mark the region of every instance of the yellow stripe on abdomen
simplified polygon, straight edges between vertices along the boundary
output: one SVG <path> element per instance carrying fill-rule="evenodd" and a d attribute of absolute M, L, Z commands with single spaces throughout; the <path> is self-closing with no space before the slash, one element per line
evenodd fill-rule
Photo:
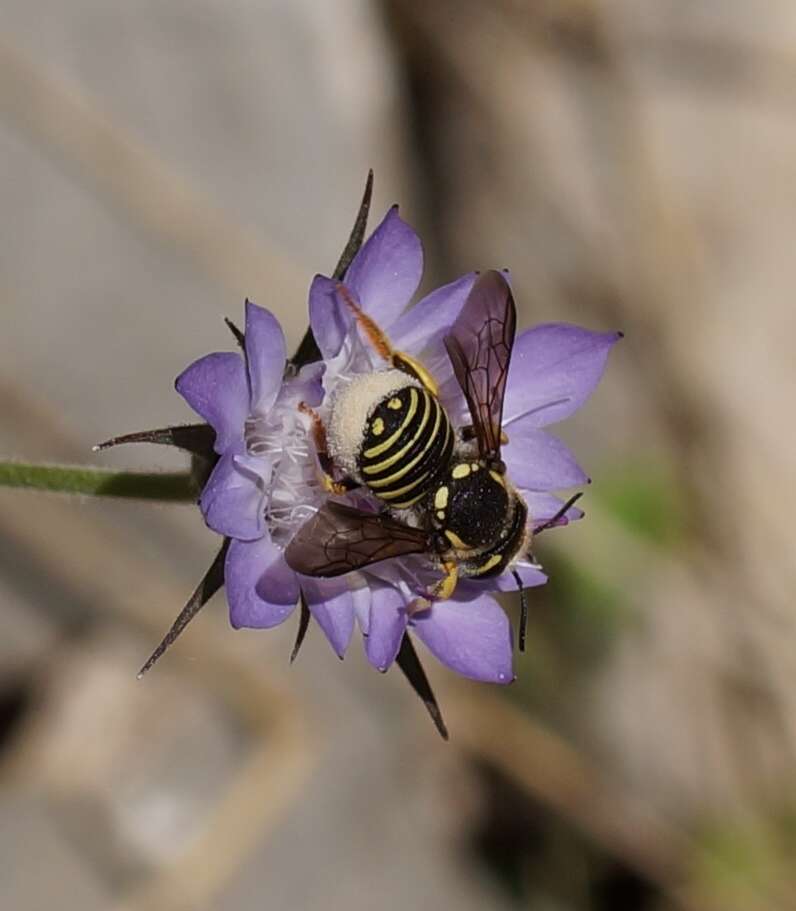
<path fill-rule="evenodd" d="M 372 446 L 361 451 L 358 467 L 360 478 L 375 495 L 395 508 L 403 508 L 416 502 L 426 495 L 450 457 L 453 437 L 450 421 L 438 399 L 422 387 L 409 387 L 400 392 L 401 408 L 390 408 L 393 400 L 383 399 L 371 415 L 371 421 L 383 418 L 388 439 L 377 443 L 370 430 L 367 441 Z"/>
<path fill-rule="evenodd" d="M 403 487 L 393 490 L 382 492 L 378 494 L 383 500 L 391 500 L 403 495 L 415 488 L 422 482 L 428 478 L 430 472 L 426 472 L 418 478 Z"/>
<path fill-rule="evenodd" d="M 437 450 L 433 454 L 434 465 L 439 466 L 446 464 L 451 455 L 453 444 L 453 434 L 452 427 L 442 406 L 435 399 L 440 415 L 440 420 L 444 421 L 445 433 L 441 445 L 437 445 L 441 434 L 434 434 L 425 448 L 423 455 L 429 454 L 429 450 Z M 415 505 L 428 491 L 428 485 L 424 484 L 424 489 L 408 498 L 397 502 L 390 502 L 391 506 L 396 509 L 403 509 Z M 437 476 L 437 472 L 432 471 L 430 480 Z"/>
<path fill-rule="evenodd" d="M 436 419 L 428 439 L 423 446 L 422 450 L 417 455 L 386 478 L 380 478 L 367 481 L 368 486 L 375 489 L 381 489 L 404 477 L 408 473 L 424 458 L 435 439 L 440 427 L 442 410 L 440 406 L 429 398 L 427 412 L 419 429 L 411 441 L 392 457 L 379 464 L 378 468 L 382 470 L 406 455 L 417 442 L 423 431 L 432 405 L 436 408 Z M 364 474 L 377 473 L 373 470 L 378 466 L 373 466 L 363 469 Z"/>
<path fill-rule="evenodd" d="M 405 418 L 397 430 L 385 441 L 363 452 L 363 457 L 368 459 L 377 457 L 390 449 L 398 440 L 407 427 L 413 419 L 417 409 L 418 399 L 418 391 L 416 387 L 411 387 L 409 404 Z"/>

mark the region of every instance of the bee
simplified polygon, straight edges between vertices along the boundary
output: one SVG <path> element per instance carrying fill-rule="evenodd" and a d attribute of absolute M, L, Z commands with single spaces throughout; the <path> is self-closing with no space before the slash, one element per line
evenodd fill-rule
<path fill-rule="evenodd" d="M 389 558 L 424 553 L 441 572 L 441 578 L 418 604 L 419 608 L 452 595 L 460 578 L 485 579 L 503 574 L 521 557 L 530 555 L 532 535 L 555 525 L 578 497 L 574 497 L 551 519 L 532 530 L 527 504 L 508 478 L 500 447 L 508 441 L 502 431 L 503 402 L 516 327 L 516 309 L 509 284 L 502 273 L 489 270 L 478 277 L 444 345 L 467 404 L 472 423 L 456 430 L 440 401 L 436 381 L 418 361 L 403 352 L 394 351 L 384 333 L 355 304 L 342 284 L 338 290 L 374 348 L 389 364 L 388 369 L 358 376 L 333 396 L 327 426 L 313 413 L 315 443 L 328 492 L 340 494 L 363 487 L 381 502 L 382 510 L 374 513 L 329 499 L 299 530 L 284 552 L 287 562 L 296 572 L 315 577 L 337 577 Z M 519 647 L 524 650 L 527 606 L 523 595 Z M 514 577 L 522 596 L 522 583 L 515 570 Z M 343 472 L 342 480 L 334 481 L 334 472 Z"/>

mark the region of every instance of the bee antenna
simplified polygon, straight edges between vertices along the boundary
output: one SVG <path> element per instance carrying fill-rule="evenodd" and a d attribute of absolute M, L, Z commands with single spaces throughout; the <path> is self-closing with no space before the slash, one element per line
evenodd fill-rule
<path fill-rule="evenodd" d="M 525 651 L 527 621 L 528 617 L 528 609 L 527 600 L 521 578 L 516 570 L 512 570 L 512 574 L 517 584 L 520 597 L 521 612 L 520 613 L 519 640 L 519 649 L 521 653 Z"/>
<path fill-rule="evenodd" d="M 565 515 L 568 511 L 582 496 L 582 491 L 574 495 L 557 511 L 555 515 L 533 530 L 533 534 L 536 535 L 555 526 Z"/>

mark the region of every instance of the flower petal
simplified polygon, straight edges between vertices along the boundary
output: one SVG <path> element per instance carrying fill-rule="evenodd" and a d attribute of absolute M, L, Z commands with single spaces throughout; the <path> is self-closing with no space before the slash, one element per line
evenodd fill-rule
<path fill-rule="evenodd" d="M 388 585 L 376 586 L 372 595 L 369 630 L 365 643 L 366 655 L 371 664 L 383 673 L 388 669 L 397 655 L 407 624 L 406 600 L 398 590 Z"/>
<path fill-rule="evenodd" d="M 536 566 L 527 561 L 523 561 L 514 564 L 509 571 L 505 572 L 499 576 L 486 579 L 468 578 L 460 580 L 455 592 L 456 601 L 465 601 L 482 595 L 486 592 L 517 592 L 519 588 L 513 574 L 515 571 L 520 578 L 523 589 L 534 587 L 545 584 L 548 580 L 547 576 Z"/>
<path fill-rule="evenodd" d="M 529 522 L 535 527 L 551 519 L 564 506 L 564 501 L 549 493 L 524 490 L 519 490 L 527 505 L 529 513 Z M 583 517 L 584 511 L 573 505 L 559 521 L 557 525 L 566 525 L 569 521 L 573 521 Z"/>
<path fill-rule="evenodd" d="M 516 580 L 512 574 L 516 572 L 520 579 L 523 589 L 544 585 L 548 580 L 547 575 L 539 569 L 539 567 L 526 561 L 515 563 L 510 572 L 504 573 L 493 580 L 494 590 L 508 592 L 517 590 Z"/>
<path fill-rule="evenodd" d="M 238 458 L 250 462 L 239 451 L 243 444 L 239 444 L 224 454 L 216 465 L 202 492 L 199 504 L 207 525 L 219 534 L 242 540 L 256 540 L 265 534 L 264 503 L 266 480 L 251 471 L 247 464 L 237 465 Z"/>
<path fill-rule="evenodd" d="M 354 608 L 351 593 L 346 582 L 339 579 L 312 579 L 306 576 L 300 576 L 300 584 L 312 615 L 321 627 L 338 656 L 343 658 L 351 638 L 354 626 Z"/>
<path fill-rule="evenodd" d="M 482 595 L 472 601 L 461 602 L 452 600 L 435 602 L 429 610 L 414 615 L 410 622 L 411 627 L 437 659 L 462 675 L 480 681 L 507 684 L 514 680 L 512 661 L 512 634 L 507 616 L 494 599 L 487 595 Z"/>
<path fill-rule="evenodd" d="M 565 324 L 545 324 L 523 332 L 517 339 L 513 350 L 508 379 L 504 411 L 504 428 L 524 415 L 530 425 L 537 428 L 563 420 L 580 407 L 593 391 L 602 376 L 610 349 L 623 334 L 615 332 L 600 333 Z"/>
<path fill-rule="evenodd" d="M 267 310 L 247 300 L 246 305 L 245 344 L 248 372 L 251 392 L 250 414 L 265 416 L 271 409 L 279 392 L 284 374 L 286 358 L 286 346 L 283 332 L 277 319 Z"/>
<path fill-rule="evenodd" d="M 545 585 L 549 578 L 537 567 L 527 563 L 523 563 L 514 565 L 511 571 L 504 573 L 493 580 L 484 580 L 491 582 L 492 591 L 509 592 L 517 592 L 519 588 L 513 574 L 515 571 L 520 579 L 523 589 Z"/>
<path fill-rule="evenodd" d="M 354 258 L 345 276 L 345 282 L 358 299 L 363 310 L 371 316 L 382 328 L 388 329 L 396 320 L 412 298 L 420 282 L 423 268 L 423 255 L 421 243 L 415 231 L 399 217 L 397 206 L 393 206 L 379 225 Z"/>
<path fill-rule="evenodd" d="M 337 290 L 338 282 L 321 275 L 315 275 L 309 293 L 309 310 L 310 326 L 319 349 L 325 360 L 335 357 L 340 351 L 346 336 L 353 322 L 348 310 L 341 302 Z"/>
<path fill-rule="evenodd" d="M 450 331 L 464 304 L 475 281 L 476 273 L 472 272 L 433 291 L 405 313 L 390 328 L 390 339 L 396 349 L 415 355 L 423 353 L 430 359 L 445 353 L 443 339 Z"/>
<path fill-rule="evenodd" d="M 354 615 L 362 633 L 363 637 L 367 637 L 369 632 L 372 597 L 371 587 L 362 576 L 363 584 L 352 583 L 351 592 Z"/>
<path fill-rule="evenodd" d="M 281 550 L 266 535 L 258 540 L 249 542 L 237 540 L 231 540 L 225 563 L 225 588 L 230 611 L 230 621 L 233 627 L 268 628 L 281 624 L 293 611 L 299 598 L 298 577 L 286 564 Z"/>
<path fill-rule="evenodd" d="M 557 438 L 541 430 L 535 429 L 527 418 L 521 418 L 510 426 L 509 443 L 502 448 L 501 455 L 507 466 L 512 483 L 521 488 L 539 491 L 557 490 L 590 483 L 589 479 L 577 463 L 573 455 L 566 445 Z"/>
<path fill-rule="evenodd" d="M 324 361 L 317 361 L 302 367 L 298 375 L 283 382 L 278 399 L 278 407 L 295 408 L 302 402 L 313 407 L 319 406 L 323 399 L 323 387 Z"/>
<path fill-rule="evenodd" d="M 176 378 L 175 387 L 177 391 L 195 411 L 211 425 L 216 434 L 214 449 L 220 454 L 243 437 L 244 423 L 249 411 L 249 394 L 244 362 L 238 354 L 221 352 L 207 355 L 194 362 Z"/>

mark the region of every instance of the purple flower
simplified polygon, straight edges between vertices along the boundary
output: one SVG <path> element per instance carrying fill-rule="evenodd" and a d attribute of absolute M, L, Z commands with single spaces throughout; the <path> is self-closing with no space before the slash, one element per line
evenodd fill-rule
<path fill-rule="evenodd" d="M 516 579 L 508 572 L 496 579 L 460 581 L 452 598 L 414 612 L 418 597 L 429 590 L 437 575 L 425 559 L 414 557 L 384 561 L 343 577 L 354 587 L 354 610 L 363 633 L 368 660 L 382 672 L 393 662 L 408 626 L 440 661 L 466 677 L 503 684 L 513 680 L 511 631 L 507 616 L 489 592 L 517 590 Z M 589 481 L 564 443 L 540 428 L 570 416 L 590 395 L 602 375 L 610 348 L 620 336 L 616 333 L 597 333 L 556 323 L 523 332 L 516 341 L 506 390 L 504 427 L 511 440 L 502 451 L 512 480 L 526 501 L 535 528 L 555 516 L 563 504 L 552 492 Z M 394 348 L 418 359 L 440 383 L 440 398 L 457 427 L 468 423 L 465 402 L 443 343 L 464 304 L 476 278 L 473 272 L 427 296 L 410 310 L 404 310 L 418 287 L 423 267 L 422 247 L 415 232 L 401 220 L 394 206 L 358 254 L 345 277 L 346 294 L 384 330 Z M 318 275 L 310 290 L 310 324 L 325 362 L 323 415 L 338 388 L 358 374 L 386 368 L 384 360 L 366 343 L 341 295 L 339 283 Z M 525 559 L 513 565 L 525 588 L 545 583 L 546 578 L 538 566 Z M 581 517 L 582 511 L 572 507 L 561 522 Z"/>
<path fill-rule="evenodd" d="M 338 655 L 344 656 L 356 622 L 362 629 L 368 661 L 383 672 L 394 662 L 407 628 L 417 635 L 441 662 L 472 679 L 501 683 L 513 681 L 511 628 L 507 617 L 491 592 L 517 590 L 517 581 L 510 571 L 495 579 L 460 581 L 452 597 L 418 610 L 418 601 L 439 575 L 422 555 L 384 561 L 332 580 L 297 575 L 285 562 L 284 547 L 326 499 L 311 436 L 311 419 L 298 407 L 302 401 L 326 417 L 336 392 L 358 375 L 383 369 L 388 365 L 364 337 L 343 297 L 349 298 L 383 330 L 396 350 L 410 354 L 432 374 L 440 386 L 440 397 L 456 427 L 470 422 L 444 343 L 475 282 L 475 272 L 439 288 L 407 310 L 422 277 L 423 257 L 419 239 L 393 208 L 359 251 L 346 271 L 344 295 L 338 281 L 318 275 L 309 294 L 310 324 L 323 359 L 296 372 L 287 367 L 283 332 L 272 313 L 247 302 L 243 353 L 213 353 L 195 362 L 176 380 L 177 391 L 214 428 L 219 459 L 201 495 L 200 506 L 208 526 L 231 540 L 223 572 L 232 626 L 268 628 L 283 622 L 294 610 L 301 594 Z M 556 515 L 563 503 L 552 493 L 588 481 L 564 443 L 541 429 L 572 414 L 596 387 L 617 333 L 596 333 L 566 325 L 546 325 L 521 333 L 515 344 L 505 399 L 504 427 L 511 441 L 502 449 L 511 479 L 527 503 L 534 528 Z M 526 557 L 512 565 L 525 588 L 545 583 L 547 577 Z M 358 491 L 351 498 L 362 508 L 376 508 L 372 499 Z M 582 516 L 572 507 L 561 522 Z"/>

